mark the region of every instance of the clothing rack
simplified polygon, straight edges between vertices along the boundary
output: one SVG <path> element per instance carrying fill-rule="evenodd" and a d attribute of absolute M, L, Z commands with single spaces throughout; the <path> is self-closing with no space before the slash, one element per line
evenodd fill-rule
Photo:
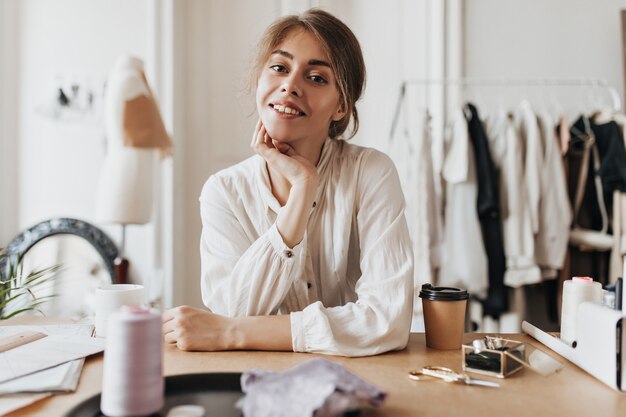
<path fill-rule="evenodd" d="M 467 78 L 461 78 L 457 79 L 409 79 L 405 80 L 401 83 L 400 90 L 392 122 L 390 134 L 390 139 L 393 138 L 397 125 L 402 107 L 406 94 L 407 87 L 412 85 L 425 86 L 439 85 L 443 87 L 449 86 L 472 87 L 478 86 L 482 87 L 517 88 L 522 87 L 526 88 L 543 87 L 586 87 L 606 89 L 611 98 L 613 109 L 617 112 L 622 111 L 622 105 L 620 96 L 616 88 L 612 86 L 605 80 L 594 78 L 566 79 L 489 79 Z"/>

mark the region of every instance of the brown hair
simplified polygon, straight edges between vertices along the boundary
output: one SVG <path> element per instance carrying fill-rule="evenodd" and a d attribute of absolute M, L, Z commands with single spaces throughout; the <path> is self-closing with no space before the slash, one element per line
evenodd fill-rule
<path fill-rule="evenodd" d="M 331 68 L 335 76 L 336 84 L 346 115 L 340 120 L 331 122 L 328 134 L 331 138 L 336 139 L 346 131 L 352 115 L 353 125 L 349 138 L 353 137 L 358 130 L 359 124 L 358 112 L 356 108 L 356 102 L 361 96 L 365 82 L 365 65 L 360 45 L 353 32 L 339 19 L 327 12 L 320 9 L 310 9 L 301 14 L 286 16 L 276 21 L 267 29 L 258 45 L 257 52 L 250 74 L 250 86 L 255 89 L 263 67 L 271 54 L 292 30 L 300 28 L 309 32 L 317 38 L 330 61 Z"/>

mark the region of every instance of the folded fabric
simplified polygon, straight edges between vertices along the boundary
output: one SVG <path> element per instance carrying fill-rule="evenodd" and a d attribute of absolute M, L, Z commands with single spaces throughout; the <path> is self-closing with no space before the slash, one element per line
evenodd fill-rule
<path fill-rule="evenodd" d="M 342 365 L 325 359 L 315 358 L 282 372 L 271 372 L 255 369 L 242 373 L 241 386 L 245 396 L 239 401 L 238 406 L 242 410 L 245 417 L 312 417 L 329 417 L 340 416 L 349 411 L 355 410 L 366 404 L 377 406 L 383 403 L 386 397 L 385 392 L 346 370 Z"/>

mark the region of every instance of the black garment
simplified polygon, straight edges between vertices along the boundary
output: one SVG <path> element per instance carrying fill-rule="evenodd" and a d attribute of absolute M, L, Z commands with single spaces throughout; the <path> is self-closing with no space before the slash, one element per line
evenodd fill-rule
<path fill-rule="evenodd" d="M 626 192 L 626 150 L 621 130 L 618 124 L 613 121 L 603 124 L 591 123 L 591 127 L 595 135 L 601 159 L 599 171 L 602 180 L 607 207 L 610 211 L 612 207 L 613 191 L 617 190 L 622 192 Z"/>
<path fill-rule="evenodd" d="M 601 178 L 606 209 L 610 216 L 612 209 L 613 193 L 615 190 L 626 192 L 626 150 L 621 130 L 619 126 L 616 122 L 612 121 L 602 124 L 597 124 L 590 120 L 589 124 L 595 138 L 596 143 L 600 156 L 600 168 L 596 167 Z M 593 180 L 594 174 L 590 160 L 587 188 L 585 194 L 585 200 L 596 200 L 595 187 Z M 597 229 L 601 228 L 601 223 L 600 214 L 596 204 L 591 204 L 592 219 L 592 228 Z M 571 129 L 573 138 L 585 132 L 585 123 L 581 116 L 574 124 Z"/>
<path fill-rule="evenodd" d="M 489 286 L 486 299 L 482 301 L 484 313 L 498 319 L 500 314 L 508 310 L 508 291 L 504 284 L 504 275 L 506 267 L 503 238 L 497 173 L 494 166 L 489 149 L 487 136 L 475 106 L 469 103 L 466 106 L 465 116 L 467 120 L 470 139 L 472 143 L 475 156 L 478 187 L 477 208 L 478 217 L 480 221 L 483 241 L 488 260 Z"/>

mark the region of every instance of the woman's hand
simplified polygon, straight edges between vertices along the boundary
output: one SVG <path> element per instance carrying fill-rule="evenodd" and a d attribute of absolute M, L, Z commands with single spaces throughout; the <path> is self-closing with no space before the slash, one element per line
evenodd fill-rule
<path fill-rule="evenodd" d="M 232 319 L 214 314 L 208 311 L 187 306 L 181 306 L 164 311 L 162 316 L 163 324 L 162 330 L 165 344 L 174 344 L 180 349 L 186 351 L 214 351 L 231 349 L 232 342 L 228 339 L 232 332 Z"/>
<path fill-rule="evenodd" d="M 273 169 L 285 178 L 292 186 L 297 185 L 311 185 L 316 186 L 319 180 L 316 167 L 308 160 L 304 157 L 296 152 L 289 144 L 276 141 L 271 138 L 267 132 L 260 119 L 258 120 L 252 139 L 251 146 L 255 153 L 259 154 L 268 164 Z"/>
<path fill-rule="evenodd" d="M 288 197 L 283 207 L 278 214 L 276 221 L 277 229 L 288 247 L 293 248 L 303 239 L 306 229 L 309 215 L 315 199 L 319 178 L 316 167 L 307 159 L 295 151 L 290 145 L 272 140 L 265 129 L 261 121 L 259 119 L 252 140 L 251 146 L 267 163 L 272 178 L 272 171 L 283 177 L 291 185 L 287 191 Z M 273 188 L 278 187 L 280 182 L 271 179 Z"/>
<path fill-rule="evenodd" d="M 292 349 L 290 315 L 273 316 L 239 317 L 230 318 L 214 314 L 208 311 L 188 306 L 181 306 L 164 311 L 162 316 L 163 324 L 162 330 L 165 344 L 175 345 L 180 349 L 186 351 L 215 351 L 248 349 L 262 350 L 288 351 Z"/>

